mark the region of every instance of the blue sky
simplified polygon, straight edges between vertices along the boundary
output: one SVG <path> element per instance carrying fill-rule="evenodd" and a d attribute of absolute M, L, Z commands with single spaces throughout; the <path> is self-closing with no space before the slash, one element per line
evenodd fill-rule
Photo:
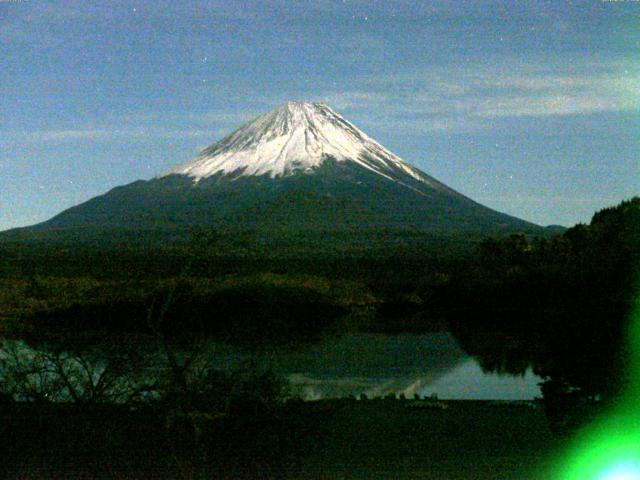
<path fill-rule="evenodd" d="M 0 229 L 36 223 L 118 185 L 164 173 L 251 118 L 288 100 L 324 101 L 392 151 L 457 190 L 486 205 L 540 224 L 588 222 L 594 211 L 640 193 L 640 1 L 441 1 L 435 2 L 338 0 L 296 1 L 86 1 L 0 0 Z"/>

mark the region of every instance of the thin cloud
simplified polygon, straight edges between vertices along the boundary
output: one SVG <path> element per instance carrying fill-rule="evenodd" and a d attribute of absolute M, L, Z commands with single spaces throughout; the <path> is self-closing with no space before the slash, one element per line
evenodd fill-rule
<path fill-rule="evenodd" d="M 519 69 L 508 65 L 491 68 L 480 64 L 476 68 L 460 67 L 435 68 L 419 73 L 359 80 L 368 88 L 341 94 L 337 93 L 325 95 L 327 99 L 337 98 L 337 109 L 344 108 L 371 118 L 366 123 L 394 129 L 452 132 L 489 127 L 485 119 L 529 117 L 546 117 L 603 113 L 627 113 L 640 111 L 640 73 L 637 68 L 619 62 L 608 65 L 598 65 L 590 75 L 588 65 L 572 66 L 573 71 L 566 71 L 559 65 L 524 66 Z"/>
<path fill-rule="evenodd" d="M 338 110 L 350 110 L 356 108 L 368 107 L 378 108 L 389 100 L 389 95 L 383 93 L 362 91 L 356 91 L 352 92 L 336 92 L 324 94 L 319 96 L 319 100 Z"/>
<path fill-rule="evenodd" d="M 197 138 L 208 137 L 220 131 L 216 129 L 211 130 L 201 129 L 176 129 L 154 128 L 139 128 L 135 129 L 119 129 L 45 130 L 30 132 L 0 131 L 0 142 L 4 143 L 13 142 L 39 143 L 44 142 L 54 143 L 96 141 L 116 141 L 126 139 L 138 140 L 145 139 Z"/>
<path fill-rule="evenodd" d="M 489 118 L 512 117 L 534 117 L 580 115 L 611 111 L 621 111 L 625 109 L 616 98 L 606 97 L 595 98 L 587 95 L 554 95 L 556 96 L 532 97 L 522 97 L 485 101 L 480 106 L 475 113 L 478 117 Z"/>
<path fill-rule="evenodd" d="M 640 76 L 637 68 L 623 62 L 599 64 L 592 75 L 587 74 L 589 65 L 572 65 L 573 72 L 567 72 L 559 65 L 522 66 L 518 69 L 505 65 L 492 68 L 480 64 L 473 68 L 456 66 L 435 68 L 410 75 L 392 75 L 385 77 L 361 77 L 354 79 L 352 89 L 344 91 L 333 88 L 322 91 L 284 92 L 277 98 L 254 96 L 250 104 L 239 102 L 239 110 L 234 107 L 199 113 L 192 112 L 124 115 L 117 119 L 118 128 L 61 129 L 30 132 L 0 131 L 0 142 L 71 142 L 198 138 L 204 143 L 213 142 L 248 121 L 291 98 L 325 102 L 365 129 L 372 127 L 398 131 L 427 132 L 460 132 L 491 127 L 487 119 L 581 115 L 609 112 L 637 112 L 640 108 Z"/>
<path fill-rule="evenodd" d="M 108 138 L 119 136 L 120 132 L 105 130 L 49 130 L 30 133 L 25 135 L 26 139 L 30 141 L 41 142 L 48 142 L 82 140 L 88 139 L 93 140 Z"/>

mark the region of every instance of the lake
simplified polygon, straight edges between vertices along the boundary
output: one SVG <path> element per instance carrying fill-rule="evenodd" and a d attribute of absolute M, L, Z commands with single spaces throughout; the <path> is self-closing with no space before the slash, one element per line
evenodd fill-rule
<path fill-rule="evenodd" d="M 532 399 L 540 395 L 538 383 L 542 380 L 529 372 L 522 377 L 505 376 L 484 373 L 476 362 L 463 352 L 452 335 L 446 332 L 440 333 L 387 335 L 379 334 L 354 334 L 325 338 L 316 343 L 294 351 L 279 349 L 268 350 L 253 356 L 253 361 L 263 368 L 270 368 L 289 379 L 297 393 L 307 400 L 365 394 L 371 398 L 393 393 L 398 394 L 403 393 L 410 399 L 416 394 L 422 396 L 436 393 L 441 399 L 478 399 L 523 400 Z M 250 358 L 236 349 L 218 346 L 209 354 L 216 357 L 216 363 L 228 369 L 237 369 Z"/>
<path fill-rule="evenodd" d="M 295 347 L 264 348 L 250 354 L 239 348 L 214 342 L 209 343 L 202 354 L 207 366 L 226 371 L 237 371 L 251 366 L 260 370 L 270 369 L 288 379 L 295 394 L 307 400 L 365 395 L 370 398 L 402 394 L 411 399 L 416 394 L 422 397 L 435 394 L 442 399 L 471 399 L 528 400 L 541 395 L 538 385 L 541 379 L 530 373 L 521 377 L 503 376 L 484 373 L 475 361 L 463 352 L 452 335 L 446 332 L 439 333 L 387 335 L 362 333 L 325 337 L 313 343 Z M 144 350 L 147 368 L 136 379 L 128 377 L 132 383 L 147 382 L 158 372 L 158 366 L 165 364 L 163 357 L 158 355 L 154 340 L 147 340 L 135 348 Z M 14 343 L 24 361 L 37 355 L 22 342 Z M 99 353 L 92 360 L 93 376 L 105 369 Z M 82 365 L 72 362 L 67 365 L 78 371 L 71 376 L 82 379 Z M 31 383 L 39 390 L 39 377 L 32 375 Z"/>

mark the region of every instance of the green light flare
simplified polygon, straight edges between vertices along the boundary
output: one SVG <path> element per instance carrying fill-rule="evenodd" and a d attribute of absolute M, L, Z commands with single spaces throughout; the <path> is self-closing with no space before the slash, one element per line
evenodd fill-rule
<path fill-rule="evenodd" d="M 631 461 L 629 462 L 620 462 L 604 472 L 604 473 L 600 478 L 603 480 L 634 480 L 640 479 L 640 465 L 636 462 Z"/>
<path fill-rule="evenodd" d="M 628 339 L 630 343 L 630 353 L 629 366 L 631 374 L 628 390 L 618 404 L 601 419 L 579 433 L 569 449 L 568 461 L 563 461 L 558 474 L 558 480 L 640 480 L 640 294 L 636 299 L 636 304 L 629 322 Z"/>

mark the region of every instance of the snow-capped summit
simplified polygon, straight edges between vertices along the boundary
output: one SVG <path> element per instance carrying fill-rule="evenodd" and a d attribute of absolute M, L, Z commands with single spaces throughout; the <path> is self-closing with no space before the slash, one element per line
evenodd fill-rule
<path fill-rule="evenodd" d="M 197 181 L 217 174 L 230 175 L 234 177 L 267 175 L 272 178 L 289 176 L 299 172 L 310 173 L 328 159 L 340 162 L 353 162 L 388 179 L 401 182 L 399 176 L 407 175 L 434 188 L 442 188 L 441 184 L 410 165 L 372 139 L 325 104 L 302 102 L 287 102 L 274 110 L 262 115 L 241 127 L 220 141 L 205 149 L 196 157 L 172 170 L 167 174 L 187 175 Z"/>

